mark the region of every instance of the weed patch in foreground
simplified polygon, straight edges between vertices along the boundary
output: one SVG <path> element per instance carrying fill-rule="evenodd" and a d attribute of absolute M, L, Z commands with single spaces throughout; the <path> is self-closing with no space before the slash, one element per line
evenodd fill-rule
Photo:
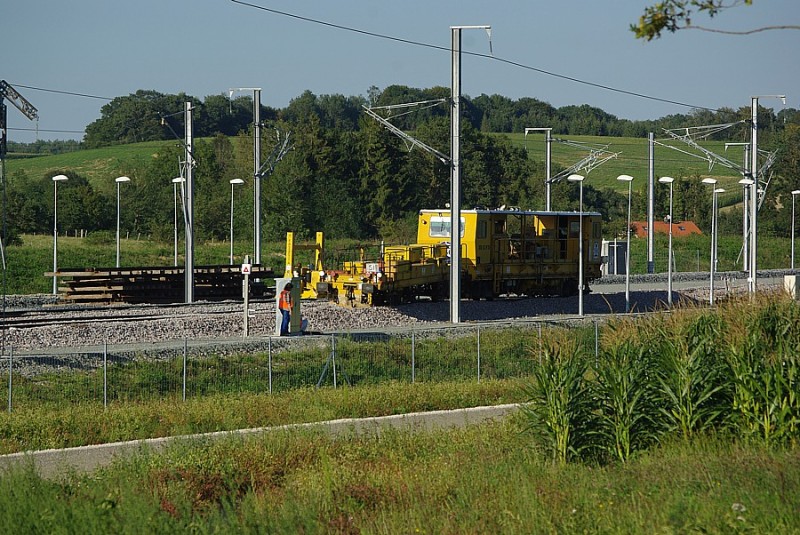
<path fill-rule="evenodd" d="M 800 528 L 800 457 L 795 449 L 772 449 L 756 444 L 737 444 L 704 436 L 671 442 L 605 466 L 553 463 L 550 455 L 532 446 L 523 418 L 510 418 L 502 422 L 446 431 L 416 433 L 391 431 L 375 436 L 333 438 L 317 432 L 289 432 L 211 443 L 183 442 L 160 454 L 141 453 L 89 477 L 72 476 L 55 483 L 42 481 L 29 473 L 17 470 L 0 479 L 0 530 L 22 532 L 124 532 L 134 525 L 138 531 L 156 532 L 177 531 L 257 533 L 637 533 L 641 532 L 796 533 Z"/>

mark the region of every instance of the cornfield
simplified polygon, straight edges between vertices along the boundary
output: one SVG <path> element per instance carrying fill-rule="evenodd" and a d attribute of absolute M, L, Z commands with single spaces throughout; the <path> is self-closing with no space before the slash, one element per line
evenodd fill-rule
<path fill-rule="evenodd" d="M 728 301 L 715 310 L 687 308 L 644 319 L 621 319 L 613 321 L 605 331 L 596 354 L 587 352 L 585 344 L 565 342 L 564 346 L 541 348 L 541 367 L 532 375 L 527 391 L 529 402 L 525 410 L 529 429 L 557 463 L 571 460 L 626 461 L 638 452 L 668 440 L 690 440 L 698 434 L 716 433 L 743 440 L 757 440 L 772 446 L 796 445 L 800 438 L 800 305 L 788 299 L 775 295 L 761 297 L 754 302 L 745 299 Z"/>

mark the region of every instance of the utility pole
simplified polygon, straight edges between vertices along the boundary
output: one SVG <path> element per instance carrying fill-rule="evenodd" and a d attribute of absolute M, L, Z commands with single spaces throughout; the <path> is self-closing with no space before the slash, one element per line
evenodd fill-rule
<path fill-rule="evenodd" d="M 261 88 L 249 87 L 229 88 L 229 98 L 231 98 L 236 91 L 253 91 L 253 127 L 254 181 L 253 219 L 254 229 L 254 253 L 253 264 L 261 264 L 261 196 L 261 135 L 260 104 Z"/>
<path fill-rule="evenodd" d="M 739 182 L 743 187 L 743 196 L 742 209 L 743 215 L 742 220 L 743 232 L 742 230 L 743 242 L 741 254 L 742 258 L 742 270 L 749 273 L 748 265 L 749 261 L 749 246 L 748 242 L 749 238 L 749 194 L 750 186 L 753 182 L 749 177 L 749 152 L 751 144 L 746 141 L 741 143 L 725 143 L 725 151 L 727 152 L 728 148 L 732 146 L 743 146 L 743 162 L 741 174 L 742 178 Z"/>
<path fill-rule="evenodd" d="M 451 26 L 451 153 L 450 157 L 451 165 L 451 218 L 450 233 L 451 237 L 450 302 L 450 319 L 452 323 L 460 323 L 461 271 L 461 227 L 460 223 L 461 179 L 460 150 L 461 78 L 461 32 L 465 29 L 483 29 L 490 33 L 492 26 L 482 25 L 480 26 Z"/>
<path fill-rule="evenodd" d="M 194 302 L 194 237 L 193 228 L 194 214 L 193 197 L 194 187 L 193 170 L 195 163 L 192 150 L 193 142 L 192 103 L 188 100 L 185 104 L 185 205 L 185 272 L 185 301 L 188 305 Z"/>
<path fill-rule="evenodd" d="M 7 151 L 7 107 L 4 102 L 6 98 L 30 120 L 38 120 L 38 110 L 22 96 L 9 84 L 4 80 L 0 80 L 0 182 L 2 186 L 2 227 L 0 237 L 0 261 L 2 265 L 2 287 L 3 295 L 2 312 L 3 324 L 5 327 L 7 283 L 5 251 L 4 246 L 7 240 L 7 194 L 5 174 L 5 159 Z M 6 328 L 3 328 L 2 340 L 0 350 L 0 355 L 5 355 Z"/>
<path fill-rule="evenodd" d="M 450 204 L 451 218 L 450 233 L 451 237 L 450 272 L 450 321 L 455 324 L 460 323 L 461 268 L 460 203 L 460 182 L 461 178 L 460 155 L 460 116 L 461 108 L 460 103 L 461 81 L 460 65 L 461 53 L 461 27 L 451 27 L 451 142 L 450 146 L 451 176 L 451 200 Z"/>
<path fill-rule="evenodd" d="M 648 210 L 647 214 L 648 240 L 647 252 L 648 254 L 647 271 L 648 275 L 654 273 L 654 207 L 655 184 L 654 161 L 654 132 L 649 133 L 649 164 L 648 187 Z"/>
<path fill-rule="evenodd" d="M 259 175 L 261 166 L 260 103 L 261 88 L 254 88 L 253 108 L 254 124 L 254 258 L 256 264 L 261 264 L 261 202 L 261 181 Z"/>
<path fill-rule="evenodd" d="M 552 141 L 551 132 L 552 128 L 544 127 L 534 127 L 532 128 L 526 128 L 524 133 L 527 144 L 527 136 L 529 132 L 545 131 L 546 153 L 546 166 L 545 189 L 545 211 L 551 211 L 551 151 Z"/>
<path fill-rule="evenodd" d="M 753 181 L 750 202 L 750 255 L 748 285 L 749 292 L 752 298 L 757 290 L 757 215 L 760 195 L 759 188 L 758 147 L 758 126 L 757 113 L 759 96 L 752 96 L 751 101 L 751 149 L 750 153 L 751 177 Z M 764 95 L 764 97 L 780 98 L 785 105 L 786 99 L 785 95 Z"/>
<path fill-rule="evenodd" d="M 4 247 L 7 238 L 6 233 L 7 213 L 6 204 L 7 196 L 5 174 L 5 161 L 7 150 L 7 107 L 3 101 L 7 99 L 21 112 L 30 120 L 38 120 L 38 110 L 9 84 L 4 80 L 0 80 L 0 181 L 3 189 L 2 193 L 3 213 L 2 236 L 0 236 L 0 261 L 2 262 L 3 276 L 3 294 L 5 297 L 5 271 L 6 265 Z"/>

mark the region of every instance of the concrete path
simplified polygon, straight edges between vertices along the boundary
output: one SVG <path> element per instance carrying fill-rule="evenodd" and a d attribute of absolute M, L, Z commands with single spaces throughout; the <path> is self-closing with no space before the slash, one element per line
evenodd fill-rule
<path fill-rule="evenodd" d="M 447 428 L 456 428 L 502 418 L 520 409 L 520 403 L 460 409 L 433 411 L 379 417 L 338 419 L 328 421 L 229 431 L 111 443 L 71 448 L 25 452 L 0 456 L 0 474 L 12 468 L 32 464 L 41 478 L 56 479 L 70 472 L 89 473 L 116 460 L 143 450 L 157 452 L 178 441 L 199 440 L 218 440 L 233 437 L 252 437 L 280 431 L 319 430 L 335 436 L 346 435 L 378 434 L 383 430 L 391 429 L 410 430 L 429 430 Z"/>

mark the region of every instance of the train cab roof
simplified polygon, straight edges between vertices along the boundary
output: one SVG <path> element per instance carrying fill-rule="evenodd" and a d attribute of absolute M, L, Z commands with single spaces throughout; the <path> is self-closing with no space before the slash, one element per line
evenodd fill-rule
<path fill-rule="evenodd" d="M 463 214 L 467 213 L 474 214 L 497 215 L 530 216 L 542 217 L 563 216 L 573 216 L 580 215 L 582 212 L 574 211 L 546 211 L 526 210 L 506 208 L 491 209 L 481 208 L 474 208 L 472 209 L 463 209 L 459 212 Z M 450 208 L 443 209 L 424 209 L 419 211 L 419 215 L 426 214 L 440 214 L 438 215 L 450 214 Z M 601 216 L 600 212 L 588 211 L 582 211 L 583 216 Z"/>

